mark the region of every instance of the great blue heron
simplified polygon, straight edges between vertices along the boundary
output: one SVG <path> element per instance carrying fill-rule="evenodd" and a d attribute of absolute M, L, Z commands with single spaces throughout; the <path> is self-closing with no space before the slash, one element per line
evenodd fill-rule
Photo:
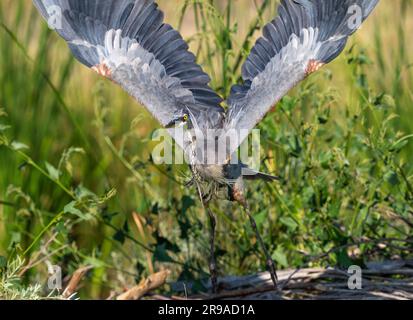
<path fill-rule="evenodd" d="M 163 21 L 163 14 L 152 0 L 33 0 L 35 5 L 43 16 L 67 42 L 75 57 L 82 63 L 121 86 L 150 111 L 163 127 L 171 128 L 185 124 L 185 130 L 197 129 L 203 132 L 209 129 L 216 129 L 214 143 L 221 144 L 228 133 L 234 131 L 239 133 L 235 143 L 226 148 L 223 160 L 213 163 L 198 161 L 199 153 L 198 143 L 192 134 L 186 135 L 187 139 L 179 141 L 171 129 L 171 134 L 188 155 L 190 160 L 189 165 L 202 202 L 209 214 L 211 225 L 211 253 L 210 268 L 212 287 L 216 291 L 217 275 L 214 251 L 216 218 L 207 205 L 210 197 L 202 186 L 206 184 L 210 190 L 228 187 L 230 199 L 238 202 L 244 207 L 260 245 L 265 253 L 268 269 L 275 287 L 277 282 L 275 265 L 262 240 L 245 198 L 243 182 L 245 178 L 272 180 L 277 178 L 250 169 L 239 161 L 231 161 L 232 156 L 241 143 L 274 105 L 296 85 L 308 76 L 336 58 L 344 49 L 348 39 L 360 26 L 376 6 L 379 0 L 282 0 L 277 17 L 264 28 L 263 37 L 259 38 L 242 68 L 243 84 L 234 86 L 227 102 L 229 107 L 226 111 L 221 105 L 223 100 L 208 86 L 210 79 L 196 63 L 195 56 L 188 51 L 188 46 L 179 33 Z"/>

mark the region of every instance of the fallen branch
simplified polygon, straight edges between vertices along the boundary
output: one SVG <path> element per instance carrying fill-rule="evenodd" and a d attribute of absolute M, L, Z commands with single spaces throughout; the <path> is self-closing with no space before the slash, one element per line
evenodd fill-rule
<path fill-rule="evenodd" d="M 65 298 L 69 298 L 74 295 L 77 291 L 79 286 L 80 281 L 82 280 L 84 276 L 88 271 L 92 269 L 92 267 L 91 266 L 87 266 L 78 269 L 75 271 L 70 280 L 62 295 Z"/>
<path fill-rule="evenodd" d="M 138 300 L 146 294 L 151 291 L 162 286 L 166 283 L 166 280 L 170 273 L 170 270 L 165 270 L 158 273 L 152 275 L 145 279 L 140 282 L 140 284 L 130 289 L 126 292 L 118 296 L 116 300 Z"/>

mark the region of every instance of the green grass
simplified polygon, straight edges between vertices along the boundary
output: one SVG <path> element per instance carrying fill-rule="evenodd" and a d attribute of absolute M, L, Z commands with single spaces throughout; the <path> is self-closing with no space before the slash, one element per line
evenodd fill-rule
<path fill-rule="evenodd" d="M 170 279 L 193 280 L 207 277 L 209 248 L 207 220 L 196 198 L 196 192 L 183 186 L 188 172 L 185 167 L 155 166 L 150 161 L 151 134 L 158 126 L 148 113 L 112 83 L 101 79 L 72 59 L 63 41 L 48 29 L 28 2 L 5 0 L 0 5 L 0 110 L 5 111 L 0 118 L 0 257 L 0 273 L 4 274 L 22 258 L 30 265 L 41 261 L 20 275 L 21 284 L 12 290 L 35 289 L 34 298 L 40 294 L 35 286 L 47 284 L 47 266 L 42 259 L 61 266 L 65 275 L 70 275 L 81 266 L 91 264 L 94 268 L 85 279 L 79 295 L 83 298 L 106 298 L 112 290 L 119 292 L 155 270 L 170 268 L 173 272 Z M 413 24 L 411 1 L 397 0 L 393 4 L 383 1 L 374 15 L 351 42 L 343 55 L 335 62 L 291 92 L 261 124 L 263 170 L 283 176 L 283 182 L 275 184 L 248 183 L 248 196 L 264 239 L 280 268 L 304 267 L 310 265 L 331 265 L 344 267 L 370 260 L 411 256 L 413 177 L 412 157 L 413 47 L 407 40 Z M 181 1 L 179 13 L 170 1 L 162 0 L 159 5 L 165 9 L 167 20 L 182 31 L 205 69 L 213 78 L 212 85 L 223 97 L 227 96 L 231 85 L 239 79 L 241 64 L 264 23 L 274 16 L 277 1 Z M 221 275 L 253 273 L 265 269 L 265 260 L 258 249 L 254 235 L 240 209 L 228 202 L 213 204 L 219 219 L 218 231 L 219 269 Z M 132 216 L 133 212 L 139 217 L 138 226 Z M 0 292 L 17 292 L 5 290 L 0 281 Z M 43 288 L 42 297 L 50 294 Z"/>

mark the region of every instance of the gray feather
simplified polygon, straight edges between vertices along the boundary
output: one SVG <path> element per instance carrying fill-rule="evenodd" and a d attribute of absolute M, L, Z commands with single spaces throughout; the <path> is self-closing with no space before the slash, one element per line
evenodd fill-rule
<path fill-rule="evenodd" d="M 182 114 L 185 108 L 190 108 L 193 113 L 199 115 L 203 112 L 209 112 L 214 123 L 218 123 L 223 116 L 223 109 L 220 105 L 222 100 L 208 85 L 210 79 L 196 63 L 194 55 L 188 51 L 188 46 L 179 33 L 163 22 L 163 14 L 152 0 L 32 0 L 46 21 L 50 18 L 50 8 L 57 7 L 62 10 L 62 28 L 56 30 L 68 43 L 73 54 L 80 62 L 89 67 L 97 67 L 103 62 L 110 70 L 110 79 L 122 86 L 129 93 L 147 107 L 150 112 L 164 125 L 168 123 L 178 114 Z"/>
<path fill-rule="evenodd" d="M 245 129 L 246 133 L 254 128 L 274 105 L 298 83 L 311 73 L 315 71 L 322 65 L 328 63 L 337 57 L 343 50 L 349 37 L 358 29 L 351 26 L 351 19 L 355 13 L 350 10 L 354 4 L 361 8 L 362 22 L 366 19 L 380 0 L 282 0 L 278 12 L 278 17 L 264 27 L 263 37 L 258 40 L 242 68 L 242 76 L 245 84 L 233 86 L 228 102 L 229 108 L 225 127 L 226 131 Z M 240 145 L 248 134 L 242 133 L 238 141 Z M 229 150 L 230 155 L 236 150 Z"/>

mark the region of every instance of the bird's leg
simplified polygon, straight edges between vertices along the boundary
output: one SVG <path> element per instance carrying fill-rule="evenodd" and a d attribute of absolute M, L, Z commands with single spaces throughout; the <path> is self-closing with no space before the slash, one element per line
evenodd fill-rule
<path fill-rule="evenodd" d="M 275 289 L 277 290 L 278 285 L 278 279 L 277 277 L 275 264 L 269 253 L 261 236 L 258 230 L 255 220 L 252 215 L 250 211 L 249 207 L 246 201 L 245 200 L 242 204 L 249 218 L 251 226 L 256 234 L 257 239 L 265 255 L 266 259 L 266 264 L 268 272 L 269 271 Z"/>
<path fill-rule="evenodd" d="M 215 254 L 215 247 L 216 225 L 216 216 L 209 207 L 209 202 L 212 197 L 204 196 L 202 192 L 201 187 L 195 177 L 194 179 L 195 183 L 198 191 L 201 203 L 204 210 L 208 215 L 210 219 L 210 257 L 209 266 L 210 274 L 212 289 L 212 293 L 216 294 L 218 285 L 217 287 L 218 280 L 216 263 Z"/>
<path fill-rule="evenodd" d="M 211 281 L 212 288 L 212 292 L 213 294 L 217 293 L 217 285 L 218 281 L 217 268 L 215 254 L 215 248 L 216 226 L 216 216 L 209 207 L 205 209 L 208 213 L 210 220 L 210 257 L 209 266 Z"/>
<path fill-rule="evenodd" d="M 269 253 L 261 236 L 258 230 L 255 220 L 252 215 L 247 201 L 244 195 L 243 186 L 243 182 L 242 178 L 237 180 L 235 184 L 231 187 L 230 191 L 231 195 L 231 199 L 238 202 L 244 209 L 249 217 L 250 223 L 253 229 L 256 234 L 257 239 L 265 255 L 266 259 L 267 270 L 269 271 L 275 289 L 277 290 L 277 284 L 278 280 L 277 278 L 275 264 Z"/>

